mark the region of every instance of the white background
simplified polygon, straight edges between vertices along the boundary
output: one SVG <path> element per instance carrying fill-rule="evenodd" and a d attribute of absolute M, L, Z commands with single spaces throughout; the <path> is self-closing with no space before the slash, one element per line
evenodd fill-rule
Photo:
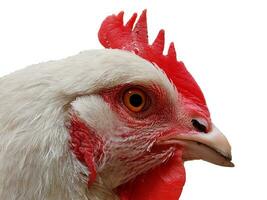
<path fill-rule="evenodd" d="M 102 48 L 97 39 L 97 31 L 103 19 L 108 15 L 124 10 L 127 18 L 136 10 L 139 14 L 144 8 L 148 8 L 148 17 L 150 41 L 152 41 L 160 28 L 166 29 L 167 44 L 171 41 L 175 41 L 179 59 L 184 61 L 188 69 L 196 79 L 204 92 L 215 124 L 222 130 L 231 142 L 233 149 L 233 160 L 236 164 L 236 168 L 223 168 L 200 161 L 186 163 L 187 173 L 187 181 L 181 200 L 242 200 L 262 200 L 267 199 L 267 158 L 266 154 L 267 100 L 266 90 L 267 84 L 267 7 L 264 0 L 242 1 L 229 0 L 219 1 L 214 0 L 153 1 L 116 1 L 56 0 L 50 1 L 28 0 L 6 1 L 0 0 L 0 76 L 4 75 L 28 65 L 40 62 L 62 58 L 75 54 L 82 50 Z"/>

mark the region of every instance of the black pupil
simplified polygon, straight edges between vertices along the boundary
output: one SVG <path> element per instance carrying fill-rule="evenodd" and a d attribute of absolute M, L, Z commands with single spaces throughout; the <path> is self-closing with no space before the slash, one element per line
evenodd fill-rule
<path fill-rule="evenodd" d="M 135 107 L 140 107 L 138 106 L 142 105 L 143 101 L 142 97 L 138 94 L 134 94 L 130 96 L 130 104 Z"/>
<path fill-rule="evenodd" d="M 203 125 L 198 121 L 194 119 L 190 122 L 192 122 L 192 124 L 194 127 L 195 128 L 200 132 L 205 132 L 206 134 L 207 130 L 206 127 Z"/>

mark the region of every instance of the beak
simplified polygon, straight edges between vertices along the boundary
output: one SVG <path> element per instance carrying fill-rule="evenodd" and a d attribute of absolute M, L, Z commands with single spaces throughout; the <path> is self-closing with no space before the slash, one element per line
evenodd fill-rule
<path fill-rule="evenodd" d="M 211 131 L 207 133 L 191 134 L 186 134 L 176 135 L 164 140 L 162 144 L 177 144 L 183 146 L 184 148 L 183 158 L 185 161 L 190 160 L 201 159 L 212 163 L 217 165 L 229 167 L 234 167 L 234 164 L 230 161 L 232 160 L 231 151 L 231 147 L 228 141 L 225 136 L 221 133 L 215 125 L 212 125 Z"/>

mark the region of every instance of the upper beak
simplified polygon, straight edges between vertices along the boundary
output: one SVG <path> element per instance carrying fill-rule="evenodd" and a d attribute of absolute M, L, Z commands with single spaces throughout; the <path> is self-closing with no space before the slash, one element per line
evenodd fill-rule
<path fill-rule="evenodd" d="M 184 147 L 183 160 L 189 160 L 200 159 L 219 165 L 229 167 L 234 167 L 234 164 L 230 161 L 232 160 L 231 151 L 231 147 L 228 141 L 225 136 L 221 133 L 215 125 L 212 125 L 211 131 L 207 133 L 191 134 L 183 134 L 172 136 L 166 140 L 164 139 L 163 144 L 178 144 Z"/>

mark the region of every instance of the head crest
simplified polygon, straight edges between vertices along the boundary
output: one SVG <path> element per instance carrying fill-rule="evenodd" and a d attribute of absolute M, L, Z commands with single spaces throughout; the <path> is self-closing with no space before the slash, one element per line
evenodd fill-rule
<path fill-rule="evenodd" d="M 117 15 L 112 15 L 107 17 L 103 22 L 101 26 L 98 34 L 99 40 L 103 46 L 107 48 L 118 49 L 126 50 L 132 52 L 149 61 L 156 64 L 165 72 L 169 79 L 173 82 L 177 89 L 185 98 L 194 103 L 198 105 L 205 113 L 209 115 L 205 100 L 201 90 L 196 82 L 191 75 L 187 70 L 182 62 L 176 60 L 176 53 L 174 43 L 170 44 L 167 55 L 163 55 L 164 45 L 165 41 L 164 30 L 160 30 L 157 36 L 152 45 L 148 44 L 148 34 L 147 27 L 146 10 L 144 10 L 140 17 L 134 26 L 137 16 L 135 12 L 124 26 L 123 19 L 124 12 L 121 12 Z"/>

